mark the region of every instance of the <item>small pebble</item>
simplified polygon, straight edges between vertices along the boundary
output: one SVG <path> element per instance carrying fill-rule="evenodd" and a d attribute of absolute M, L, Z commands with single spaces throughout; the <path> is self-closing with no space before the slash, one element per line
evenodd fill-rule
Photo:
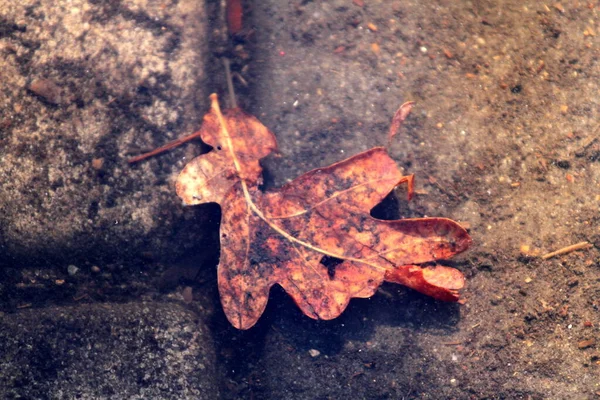
<path fill-rule="evenodd" d="M 193 302 L 193 288 L 189 286 L 186 286 L 183 291 L 182 294 L 184 303 L 189 304 Z"/>
<path fill-rule="evenodd" d="M 70 276 L 73 276 L 78 272 L 79 268 L 77 266 L 73 265 L 69 265 L 67 269 Z"/>
<path fill-rule="evenodd" d="M 49 103 L 54 104 L 59 104 L 61 100 L 61 88 L 56 85 L 55 83 L 50 80 L 46 79 L 36 79 L 31 82 L 29 86 L 29 90 Z"/>
<path fill-rule="evenodd" d="M 578 343 L 578 347 L 579 349 L 583 349 L 594 346 L 596 344 L 596 340 L 594 338 L 590 338 L 590 339 L 583 340 L 579 342 Z"/>
<path fill-rule="evenodd" d="M 95 265 L 91 267 L 91 271 L 95 273 L 99 273 L 100 272 L 100 268 L 97 266 Z"/>
<path fill-rule="evenodd" d="M 92 168 L 99 171 L 100 170 L 102 169 L 104 162 L 104 158 L 96 158 L 92 159 Z"/>
<path fill-rule="evenodd" d="M 372 42 L 371 47 L 372 52 L 376 54 L 377 55 L 379 55 L 381 51 L 380 47 L 377 43 L 373 43 Z"/>
<path fill-rule="evenodd" d="M 314 357 L 318 357 L 320 355 L 320 351 L 315 349 L 311 349 L 307 352 L 311 355 L 310 356 L 314 358 Z"/>

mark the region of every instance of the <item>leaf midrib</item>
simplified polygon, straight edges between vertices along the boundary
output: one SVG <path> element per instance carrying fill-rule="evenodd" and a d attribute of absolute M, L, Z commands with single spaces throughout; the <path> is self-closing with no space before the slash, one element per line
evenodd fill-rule
<path fill-rule="evenodd" d="M 272 229 L 287 240 L 300 245 L 306 248 L 327 256 L 367 265 L 371 268 L 385 272 L 389 269 L 362 259 L 353 258 L 338 254 L 333 253 L 296 238 L 286 231 L 269 220 L 252 200 L 246 181 L 240 178 L 240 182 L 247 205 L 252 212 Z M 227 127 L 225 119 L 222 114 L 218 103 L 215 99 L 213 103 L 222 134 L 226 142 L 225 144 L 229 152 L 233 161 L 235 169 L 238 173 L 238 178 L 241 171 L 241 165 L 235 153 L 232 140 Z"/>

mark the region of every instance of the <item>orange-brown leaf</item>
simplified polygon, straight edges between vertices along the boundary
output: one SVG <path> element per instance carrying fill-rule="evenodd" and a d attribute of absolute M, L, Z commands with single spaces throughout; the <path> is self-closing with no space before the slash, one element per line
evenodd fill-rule
<path fill-rule="evenodd" d="M 388 145 L 392 139 L 397 133 L 400 127 L 403 122 L 409 115 L 411 110 L 415 103 L 411 101 L 409 101 L 402 104 L 395 113 L 392 120 L 388 133 Z"/>
<path fill-rule="evenodd" d="M 407 219 L 392 221 L 377 220 L 368 213 L 399 184 L 406 182 L 412 185 L 412 176 L 403 176 L 384 148 L 374 148 L 327 167 L 308 172 L 276 191 L 264 193 L 257 189 L 261 172 L 258 160 L 276 148 L 274 137 L 259 121 L 239 110 L 231 110 L 222 115 L 214 94 L 211 111 L 205 118 L 201 133 L 202 139 L 216 149 L 197 158 L 185 167 L 177 181 L 177 192 L 186 205 L 217 201 L 222 206 L 221 255 L 218 270 L 219 289 L 224 310 L 230 322 L 239 329 L 247 329 L 254 325 L 265 309 L 270 288 L 276 284 L 281 285 L 308 317 L 331 320 L 342 313 L 351 298 L 372 296 L 384 279 L 400 283 L 442 300 L 456 301 L 465 279 L 459 271 L 446 267 L 422 267 L 415 265 L 450 257 L 466 249 L 471 241 L 465 230 L 453 221 L 442 218 Z"/>

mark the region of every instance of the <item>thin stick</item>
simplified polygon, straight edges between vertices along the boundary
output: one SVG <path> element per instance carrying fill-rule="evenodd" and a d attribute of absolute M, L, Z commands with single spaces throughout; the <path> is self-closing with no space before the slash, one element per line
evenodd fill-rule
<path fill-rule="evenodd" d="M 555 256 L 560 255 L 566 254 L 577 250 L 583 249 L 587 249 L 593 246 L 592 245 L 592 244 L 586 241 L 579 243 L 562 248 L 553 252 L 548 253 L 542 256 L 541 258 L 545 260 Z"/>
<path fill-rule="evenodd" d="M 201 138 L 200 131 L 198 131 L 182 138 L 176 139 L 164 145 L 149 152 L 133 157 L 128 160 L 128 163 L 132 164 L 153 156 L 164 152 L 180 145 L 187 142 L 197 138 Z"/>
<path fill-rule="evenodd" d="M 133 157 L 128 160 L 128 163 L 133 164 L 148 158 L 167 151 L 182 144 L 197 138 L 201 138 L 200 131 L 198 131 L 182 138 L 176 139 L 164 145 L 149 152 Z M 230 60 L 226 58 L 223 59 L 225 69 L 226 77 L 231 108 L 237 108 L 237 103 L 235 95 L 230 66 Z"/>
<path fill-rule="evenodd" d="M 225 68 L 226 78 L 229 96 L 230 100 L 230 104 L 231 108 L 237 108 L 237 103 L 233 85 L 232 77 L 231 75 L 230 60 L 227 58 L 223 58 L 223 60 Z"/>

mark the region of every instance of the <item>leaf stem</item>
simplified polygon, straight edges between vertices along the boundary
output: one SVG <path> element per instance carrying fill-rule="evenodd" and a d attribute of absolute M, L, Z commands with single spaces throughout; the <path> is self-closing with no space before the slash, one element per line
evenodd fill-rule
<path fill-rule="evenodd" d="M 230 100 L 230 104 L 231 108 L 237 108 L 237 103 L 234 88 L 232 79 L 231 70 L 230 60 L 227 58 L 223 58 L 223 62 L 225 67 L 225 71 L 228 90 L 228 92 Z"/>

